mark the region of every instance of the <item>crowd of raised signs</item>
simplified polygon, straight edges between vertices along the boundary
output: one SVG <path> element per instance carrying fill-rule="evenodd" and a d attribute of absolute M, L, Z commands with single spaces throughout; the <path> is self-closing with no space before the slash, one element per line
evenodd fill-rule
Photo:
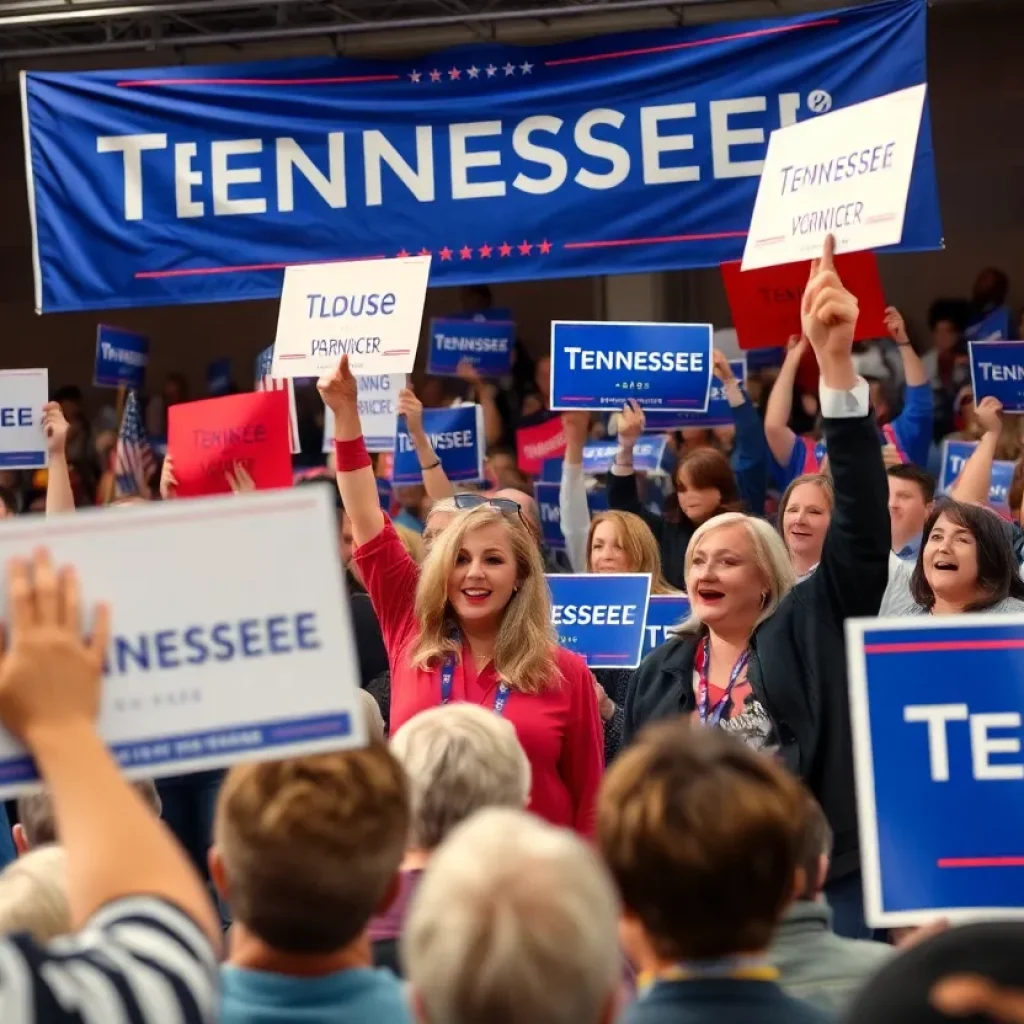
<path fill-rule="evenodd" d="M 1022 930 L 1010 921 L 872 931 L 866 921 L 844 623 L 851 618 L 1024 611 L 1022 503 L 1024 499 L 1024 419 L 972 394 L 966 336 L 1006 313 L 1009 283 L 998 269 L 981 273 L 969 298 L 936 302 L 927 316 L 931 335 L 912 336 L 896 308 L 885 311 L 886 338 L 854 344 L 859 302 L 836 273 L 830 240 L 811 269 L 796 335 L 774 368 L 738 373 L 719 351 L 713 367 L 734 422 L 672 430 L 656 463 L 633 458 L 652 433 L 636 401 L 609 415 L 563 412 L 564 455 L 535 477 L 516 462 L 515 432 L 549 421 L 549 361 L 516 342 L 511 373 L 487 380 L 467 360 L 453 379 L 429 378 L 397 398 L 423 483 L 380 493 L 384 459 L 366 451 L 358 385 L 345 358 L 316 384 L 323 406 L 298 405 L 297 487 L 328 488 L 334 497 L 370 739 L 368 747 L 127 784 L 94 727 L 114 613 L 100 607 L 86 635 L 75 569 L 54 566 L 43 551 L 8 566 L 0 720 L 35 756 L 45 787 L 8 807 L 9 850 L 0 888 L 0 1018 L 4 1021 L 414 1022 L 426 1024 L 776 1024 L 828 1021 L 1024 1020 Z M 3 515 L 64 515 L 83 505 L 176 499 L 174 445 L 161 463 L 144 436 L 164 434 L 167 409 L 188 399 L 181 378 L 169 378 L 162 392 L 123 412 L 129 432 L 104 415 L 91 420 L 75 388 L 56 390 L 44 413 L 49 469 L 3 475 Z M 676 602 L 638 668 L 594 670 L 556 639 L 577 624 L 613 629 L 624 616 L 602 574 L 647 574 L 650 596 Z M 423 425 L 423 410 L 455 402 L 479 403 L 487 439 L 486 484 L 450 481 Z M 234 638 L 275 652 L 316 643 L 300 615 Z M 547 574 L 590 574 L 579 601 L 553 625 Z M 161 639 L 159 657 L 218 657 L 215 635 Z M 586 445 L 612 440 L 611 463 L 585 473 Z M 466 315 L 487 316 L 491 296 L 483 287 L 465 291 Z M 233 491 L 254 487 L 246 465 L 225 467 Z M 936 777 L 936 728 L 959 714 L 914 718 L 928 726 Z M 321 454 L 324 409 L 333 417 L 333 453 Z M 534 496 L 545 484 L 558 490 L 553 505 Z M 988 736 L 989 753 L 1016 749 Z M 1001 462 L 1013 475 L 994 489 Z"/>

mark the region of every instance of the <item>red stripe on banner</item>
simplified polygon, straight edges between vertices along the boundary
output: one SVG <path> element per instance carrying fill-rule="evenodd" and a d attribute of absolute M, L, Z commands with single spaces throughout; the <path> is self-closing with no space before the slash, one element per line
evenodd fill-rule
<path fill-rule="evenodd" d="M 241 272 L 249 272 L 284 269 L 290 266 L 304 266 L 335 262 L 356 262 L 364 260 L 375 260 L 388 258 L 381 253 L 376 255 L 298 262 L 287 262 L 251 265 L 245 265 L 197 268 L 188 268 L 158 271 L 142 271 L 134 274 L 135 279 L 150 279 Z"/>
<path fill-rule="evenodd" d="M 996 867 L 1024 867 L 1024 856 L 1000 856 L 1002 857 L 940 858 L 937 863 L 940 868 L 973 868 Z"/>
<path fill-rule="evenodd" d="M 913 653 L 973 650 L 997 650 L 1024 649 L 1024 638 L 1020 639 L 987 640 L 933 641 L 869 644 L 864 649 L 866 654 Z"/>
<path fill-rule="evenodd" d="M 402 76 L 396 74 L 332 77 L 300 79 L 271 79 L 217 78 L 130 80 L 116 82 L 118 88 L 125 88 L 184 86 L 214 86 L 237 85 L 272 86 L 300 86 L 398 81 Z"/>
<path fill-rule="evenodd" d="M 734 238 L 746 238 L 747 231 L 731 231 L 701 234 L 680 235 L 630 239 L 605 240 L 564 243 L 563 248 L 568 249 L 574 249 L 608 247 L 679 242 L 701 241 Z"/>
<path fill-rule="evenodd" d="M 796 31 L 811 28 L 832 26 L 840 24 L 840 18 L 829 18 L 802 24 L 778 26 L 679 43 L 570 58 L 562 58 L 545 62 L 545 66 L 549 67 L 652 54 L 705 46 L 745 39 Z"/>

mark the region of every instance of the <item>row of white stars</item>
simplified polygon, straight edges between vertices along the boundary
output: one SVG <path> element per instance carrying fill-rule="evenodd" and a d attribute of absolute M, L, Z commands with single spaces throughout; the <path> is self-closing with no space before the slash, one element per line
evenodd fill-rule
<path fill-rule="evenodd" d="M 526 62 L 516 66 L 510 62 L 501 67 L 491 64 L 483 68 L 479 68 L 474 65 L 464 69 L 455 67 L 450 68 L 446 73 L 437 68 L 425 73 L 417 70 L 410 72 L 408 77 L 412 83 L 417 84 L 423 80 L 425 75 L 430 82 L 435 83 L 440 82 L 447 73 L 448 81 L 460 80 L 464 70 L 470 79 L 479 79 L 482 72 L 486 78 L 493 78 L 503 71 L 503 77 L 514 76 L 517 71 L 523 76 L 531 74 L 534 67 L 532 63 Z"/>

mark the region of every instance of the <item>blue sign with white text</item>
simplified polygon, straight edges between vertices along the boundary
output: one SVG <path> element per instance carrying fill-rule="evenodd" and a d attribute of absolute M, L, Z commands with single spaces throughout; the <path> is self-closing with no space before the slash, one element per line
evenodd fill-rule
<path fill-rule="evenodd" d="M 455 376 L 460 362 L 464 359 L 469 361 L 482 377 L 500 377 L 509 372 L 515 336 L 515 324 L 509 321 L 500 321 L 489 319 L 475 320 L 435 319 L 431 321 L 427 373 L 445 376 Z"/>
<path fill-rule="evenodd" d="M 644 627 L 651 579 L 649 574 L 555 574 L 546 576 L 550 588 L 552 605 L 552 624 L 557 632 L 560 645 L 584 657 L 590 668 L 634 668 L 640 663 L 644 637 Z"/>
<path fill-rule="evenodd" d="M 684 26 L 526 47 L 484 43 L 394 61 L 324 57 L 262 63 L 28 74 L 23 84 L 29 194 L 32 198 L 37 307 L 45 312 L 279 297 L 286 265 L 432 252 L 432 284 L 442 286 L 715 266 L 741 256 L 771 131 L 926 81 L 925 0 L 888 0 L 877 4 L 757 20 Z M 919 135 L 900 250 L 938 249 L 942 238 L 927 106 Z"/>
<path fill-rule="evenodd" d="M 635 471 L 651 473 L 660 471 L 667 440 L 665 434 L 639 437 L 633 449 L 633 467 Z M 599 475 L 609 472 L 618 450 L 618 441 L 598 442 L 585 445 L 583 449 L 583 472 L 590 475 Z"/>
<path fill-rule="evenodd" d="M 994 397 L 1001 402 L 1005 413 L 1024 413 L 1024 342 L 990 341 L 969 342 L 970 363 L 974 398 L 976 403 L 989 396 Z"/>
<path fill-rule="evenodd" d="M 142 388 L 148 363 L 149 341 L 147 336 L 105 325 L 98 325 L 93 385 L 103 387 L 123 387 L 136 390 Z"/>
<path fill-rule="evenodd" d="M 1011 321 L 1009 308 L 1004 305 L 993 310 L 978 321 L 967 328 L 964 335 L 968 341 L 988 342 L 1009 340 L 1011 336 Z"/>
<path fill-rule="evenodd" d="M 947 494 L 961 473 L 965 464 L 977 446 L 977 442 L 944 440 L 942 446 L 941 468 L 939 480 L 939 493 Z M 994 460 L 992 464 L 991 481 L 988 501 L 990 505 L 999 510 L 1008 509 L 1009 490 L 1014 470 L 1014 463 L 1007 460 Z"/>
<path fill-rule="evenodd" d="M 644 645 L 642 656 L 645 657 L 656 648 L 670 639 L 670 631 L 682 623 L 690 613 L 690 602 L 685 595 L 652 595 L 649 600 L 646 620 Z"/>
<path fill-rule="evenodd" d="M 971 615 L 913 620 L 851 620 L 846 624 L 854 734 L 854 747 L 866 908 L 871 926 L 884 927 L 948 916 L 955 923 L 981 911 L 1014 909 L 1024 918 L 1024 767 L 1022 715 L 1024 704 L 1024 617 Z M 984 686 L 964 686 L 971 680 L 984 680 Z"/>
<path fill-rule="evenodd" d="M 483 480 L 484 434 L 482 424 L 482 409 L 477 405 L 463 405 L 449 408 L 429 408 L 423 410 L 423 427 L 448 478 L 452 481 L 472 482 Z M 398 416 L 391 481 L 396 485 L 422 483 L 422 472 L 418 457 L 407 429 L 404 417 Z"/>
<path fill-rule="evenodd" d="M 631 399 L 647 410 L 706 412 L 712 375 L 712 326 L 707 324 L 680 324 L 553 321 L 552 325 L 550 385 L 551 409 L 605 411 L 616 409 Z"/>
<path fill-rule="evenodd" d="M 541 523 L 544 543 L 549 549 L 557 551 L 565 550 L 565 540 L 561 530 L 560 517 L 560 484 L 552 482 L 536 482 L 533 487 L 534 497 L 537 502 Z"/>
<path fill-rule="evenodd" d="M 707 413 L 652 413 L 646 417 L 648 429 L 653 431 L 682 429 L 692 427 L 730 426 L 734 424 L 734 416 L 725 394 L 724 386 L 717 376 L 713 375 Z M 746 360 L 730 360 L 729 364 L 736 379 L 741 386 L 746 382 Z"/>

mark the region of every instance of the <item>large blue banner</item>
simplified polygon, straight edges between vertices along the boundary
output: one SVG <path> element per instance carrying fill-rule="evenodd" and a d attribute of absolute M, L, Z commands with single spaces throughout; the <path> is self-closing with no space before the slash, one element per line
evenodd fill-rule
<path fill-rule="evenodd" d="M 846 624 L 865 903 L 869 923 L 876 927 L 901 926 L 945 916 L 955 921 L 1011 910 L 1024 918 L 1024 757 L 1021 752 L 1024 693 L 1024 616 L 967 616 L 912 619 L 852 620 Z M 970 680 L 983 680 L 985 685 L 969 685 Z"/>
<path fill-rule="evenodd" d="M 769 135 L 775 128 L 926 81 L 926 0 L 892 0 L 874 5 L 788 17 L 598 37 L 544 47 L 471 46 L 404 61 L 328 59 L 84 73 L 30 73 L 22 79 L 39 309 L 50 311 L 278 297 L 286 264 L 432 252 L 432 283 L 442 285 L 712 266 L 741 257 Z M 942 241 L 929 119 L 925 110 L 900 250 L 937 249 Z"/>

